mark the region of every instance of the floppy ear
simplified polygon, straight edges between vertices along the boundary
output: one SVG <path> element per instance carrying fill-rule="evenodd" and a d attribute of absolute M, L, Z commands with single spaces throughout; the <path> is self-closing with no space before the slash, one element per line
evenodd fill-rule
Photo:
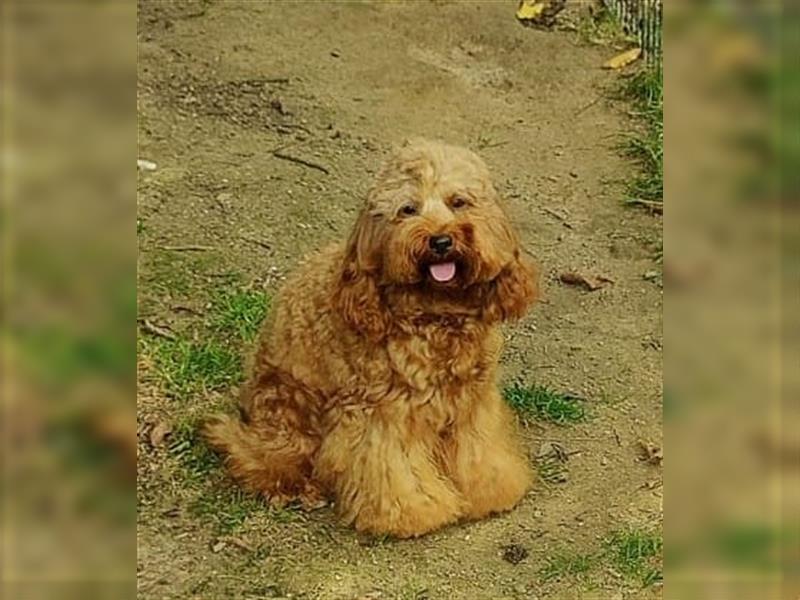
<path fill-rule="evenodd" d="M 385 335 L 389 324 L 389 316 L 384 306 L 376 279 L 380 270 L 377 248 L 377 227 L 374 216 L 365 208 L 359 218 L 348 242 L 342 267 L 334 294 L 334 303 L 345 321 L 350 326 L 373 340 L 379 340 Z"/>
<path fill-rule="evenodd" d="M 538 291 L 539 273 L 533 264 L 516 249 L 514 260 L 500 272 L 500 273 L 489 285 L 483 314 L 485 319 L 492 322 L 521 318 L 538 297 Z"/>

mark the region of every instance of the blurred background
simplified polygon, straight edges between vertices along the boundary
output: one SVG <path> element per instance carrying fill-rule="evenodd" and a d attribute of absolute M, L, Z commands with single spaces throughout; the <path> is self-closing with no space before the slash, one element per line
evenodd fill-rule
<path fill-rule="evenodd" d="M 664 215 L 665 346 L 666 564 L 664 595 L 668 598 L 797 598 L 800 593 L 800 475 L 798 311 L 798 169 L 800 154 L 797 6 L 791 4 L 732 2 L 671 2 L 664 8 L 664 78 L 668 91 Z M 136 5 L 120 1 L 41 3 L 3 2 L 3 251 L 2 474 L 2 589 L 6 598 L 121 598 L 135 595 L 136 329 Z"/>

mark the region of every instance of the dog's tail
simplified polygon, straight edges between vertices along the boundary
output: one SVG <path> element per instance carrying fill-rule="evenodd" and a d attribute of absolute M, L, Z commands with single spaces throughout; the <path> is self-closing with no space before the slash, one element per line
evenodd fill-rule
<path fill-rule="evenodd" d="M 218 415 L 209 420 L 202 426 L 202 435 L 209 445 L 223 456 L 225 464 L 232 477 L 248 490 L 261 494 L 277 505 L 295 499 L 300 499 L 305 503 L 309 500 L 319 500 L 315 487 L 310 480 L 312 468 L 312 457 L 317 445 L 303 435 L 288 436 L 287 434 L 254 426 L 230 415 Z"/>

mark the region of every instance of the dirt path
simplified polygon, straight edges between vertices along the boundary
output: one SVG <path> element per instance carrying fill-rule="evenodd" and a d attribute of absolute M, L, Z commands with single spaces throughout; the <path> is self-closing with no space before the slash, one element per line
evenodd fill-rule
<path fill-rule="evenodd" d="M 532 458 L 544 442 L 556 442 L 569 452 L 566 483 L 539 483 L 516 511 L 484 522 L 451 528 L 416 541 L 368 540 L 336 526 L 329 512 L 272 511 L 227 489 L 216 467 L 209 470 L 188 429 L 193 420 L 232 400 L 233 390 L 204 382 L 201 393 L 166 393 L 157 333 L 140 344 L 139 586 L 141 598 L 578 598 L 660 597 L 659 586 L 644 586 L 639 572 L 626 572 L 606 541 L 616 532 L 661 531 L 661 469 L 640 460 L 638 440 L 661 442 L 661 288 L 642 274 L 656 269 L 651 248 L 660 238 L 660 220 L 620 206 L 622 186 L 632 167 L 615 152 L 615 137 L 632 127 L 622 108 L 602 98 L 616 76 L 600 69 L 610 49 L 577 44 L 573 34 L 525 29 L 514 20 L 514 2 L 368 4 L 224 2 L 153 2 L 139 3 L 140 157 L 158 164 L 139 176 L 140 315 L 192 343 L 214 307 L 209 290 L 227 282 L 271 293 L 304 253 L 345 235 L 372 176 L 389 147 L 406 136 L 426 136 L 472 147 L 487 160 L 529 250 L 543 266 L 543 301 L 524 321 L 508 329 L 504 365 L 506 381 L 517 377 L 585 397 L 590 420 L 571 426 L 534 422 L 525 430 Z M 611 277 L 614 283 L 590 294 L 557 282 L 557 274 L 570 270 Z M 509 543 L 523 547 L 528 553 L 516 566 L 501 556 Z M 317 165 L 312 167 L 276 157 L 274 151 Z M 173 430 L 163 441 L 153 424 Z"/>

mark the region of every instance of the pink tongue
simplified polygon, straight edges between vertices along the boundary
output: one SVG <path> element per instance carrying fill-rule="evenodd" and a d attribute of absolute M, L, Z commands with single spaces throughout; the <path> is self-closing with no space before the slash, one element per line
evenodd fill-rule
<path fill-rule="evenodd" d="M 430 265 L 429 269 L 432 276 L 437 282 L 448 282 L 455 276 L 456 270 L 456 266 L 454 262 L 445 262 L 447 263 L 434 264 Z"/>

